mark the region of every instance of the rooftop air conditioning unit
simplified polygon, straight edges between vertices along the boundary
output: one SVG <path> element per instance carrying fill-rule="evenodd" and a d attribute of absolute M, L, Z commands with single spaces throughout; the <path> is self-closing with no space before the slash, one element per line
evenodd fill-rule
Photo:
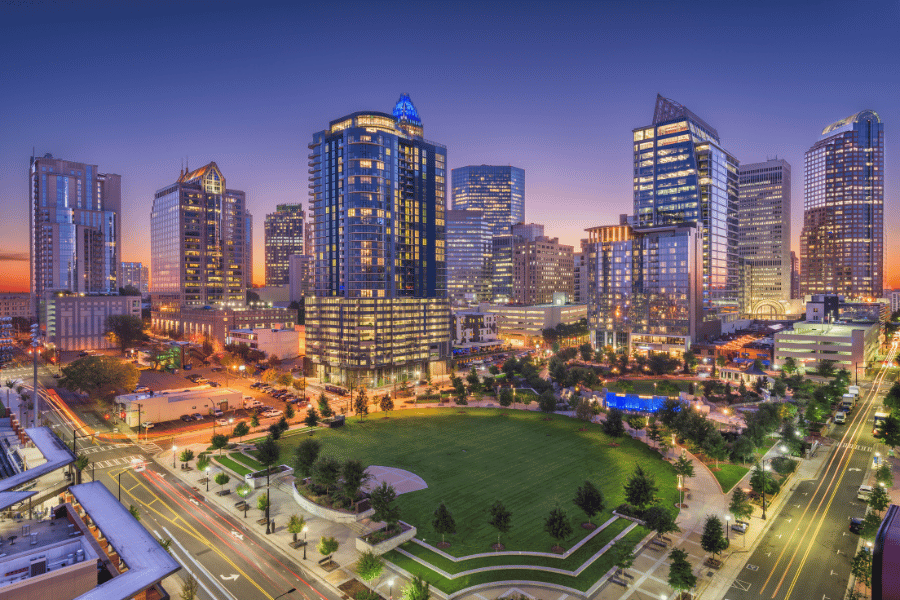
<path fill-rule="evenodd" d="M 29 576 L 32 577 L 43 574 L 47 572 L 47 561 L 45 557 L 41 557 L 30 562 L 30 569 Z"/>

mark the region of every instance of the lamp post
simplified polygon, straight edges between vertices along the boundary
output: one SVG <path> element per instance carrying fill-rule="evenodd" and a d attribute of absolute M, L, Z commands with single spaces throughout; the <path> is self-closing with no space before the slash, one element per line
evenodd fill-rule
<path fill-rule="evenodd" d="M 175 468 L 176 464 L 176 456 L 177 446 L 173 443 L 172 447 L 173 457 L 173 469 Z"/>
<path fill-rule="evenodd" d="M 729 542 L 730 544 L 730 525 L 731 515 L 725 515 L 726 525 L 726 538 Z"/>
<path fill-rule="evenodd" d="M 205 470 L 206 476 L 206 491 L 209 492 L 209 475 L 210 467 L 207 466 Z"/>
<path fill-rule="evenodd" d="M 306 560 L 307 556 L 306 558 L 307 538 L 308 526 L 304 525 L 303 529 L 302 530 L 304 534 L 304 545 L 303 543 L 304 552 L 303 559 Z"/>
<path fill-rule="evenodd" d="M 762 493 L 762 506 L 763 510 L 762 519 L 765 520 L 766 518 L 766 510 L 767 506 L 766 501 L 766 491 L 768 476 L 769 464 L 766 464 L 771 462 L 771 458 L 767 459 L 762 459 L 763 467 L 762 474 L 763 472 Z"/>
<path fill-rule="evenodd" d="M 121 479 L 122 473 L 125 471 L 120 471 L 118 475 L 118 500 L 121 504 Z"/>
<path fill-rule="evenodd" d="M 394 600 L 393 599 L 392 591 L 394 583 L 394 579 L 391 579 L 389 582 L 390 594 L 390 600 Z"/>

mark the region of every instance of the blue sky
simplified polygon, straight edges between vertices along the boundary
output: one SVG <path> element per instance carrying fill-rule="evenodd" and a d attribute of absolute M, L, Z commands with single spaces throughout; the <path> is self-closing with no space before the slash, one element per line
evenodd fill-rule
<path fill-rule="evenodd" d="M 247 191 L 255 223 L 255 259 L 262 264 L 262 219 L 280 202 L 307 202 L 307 142 L 331 120 L 356 110 L 390 110 L 402 91 L 410 94 L 425 124 L 425 137 L 447 145 L 449 168 L 471 164 L 511 164 L 526 169 L 526 220 L 546 224 L 548 234 L 576 246 L 586 227 L 615 222 L 621 213 L 631 213 L 631 129 L 650 123 L 657 92 L 684 104 L 718 130 L 724 146 L 744 163 L 779 156 L 793 164 L 793 233 L 796 241 L 802 224 L 803 154 L 828 123 L 869 107 L 886 122 L 886 239 L 899 234 L 896 122 L 900 121 L 900 51 L 896 44 L 900 2 L 762 2 L 408 3 L 241 3 L 196 1 L 188 2 L 20 3 L 0 8 L 0 115 L 0 219 L 9 226 L 0 247 L 0 269 L 11 288 L 22 287 L 28 259 L 26 168 L 31 151 L 90 163 L 123 176 L 123 260 L 149 261 L 149 213 L 153 191 L 175 180 L 185 156 L 194 168 L 215 159 L 231 187 Z M 886 265 L 887 281 L 900 287 L 900 261 L 889 250 Z"/>

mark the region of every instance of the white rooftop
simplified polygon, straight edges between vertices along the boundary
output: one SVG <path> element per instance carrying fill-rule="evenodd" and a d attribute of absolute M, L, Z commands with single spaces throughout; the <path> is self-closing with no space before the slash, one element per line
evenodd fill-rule
<path fill-rule="evenodd" d="M 27 428 L 25 432 L 47 461 L 44 463 L 0 481 L 0 510 L 7 508 L 37 493 L 37 491 L 23 492 L 16 492 L 8 491 L 20 485 L 38 478 L 46 474 L 68 465 L 75 461 L 75 456 L 69 448 L 47 427 Z"/>
<path fill-rule="evenodd" d="M 87 513 L 128 567 L 128 571 L 115 577 L 87 593 L 80 595 L 77 600 L 127 600 L 179 570 L 181 566 L 130 513 L 101 482 L 91 482 L 73 486 L 68 489 Z"/>

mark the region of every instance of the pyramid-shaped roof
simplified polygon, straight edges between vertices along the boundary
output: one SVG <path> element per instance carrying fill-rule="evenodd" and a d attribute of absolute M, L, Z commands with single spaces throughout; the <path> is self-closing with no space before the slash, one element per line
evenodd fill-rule
<path fill-rule="evenodd" d="M 393 110 L 393 116 L 399 122 L 408 122 L 421 127 L 422 122 L 416 109 L 411 100 L 409 95 L 404 93 L 400 97 Z"/>

